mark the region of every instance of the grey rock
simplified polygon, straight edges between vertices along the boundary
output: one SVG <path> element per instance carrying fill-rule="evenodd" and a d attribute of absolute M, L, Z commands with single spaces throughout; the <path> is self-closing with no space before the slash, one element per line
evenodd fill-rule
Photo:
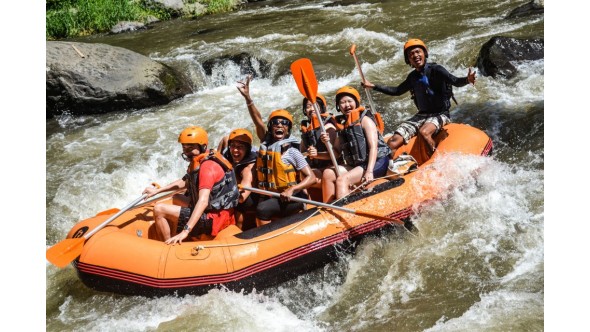
<path fill-rule="evenodd" d="M 544 14 L 544 2 L 537 0 L 532 0 L 530 2 L 516 8 L 508 14 L 507 19 L 517 18 L 529 16 L 536 15 Z"/>
<path fill-rule="evenodd" d="M 96 114 L 131 109 L 137 109 L 166 104 L 193 91 L 183 75 L 172 68 L 135 52 L 119 47 L 102 44 L 80 43 L 53 41 L 46 41 L 46 119 L 65 112 L 75 115 Z"/>
<path fill-rule="evenodd" d="M 519 61 L 544 59 L 544 38 L 522 39 L 498 36 L 492 38 L 482 46 L 477 59 L 477 67 L 481 75 L 486 76 L 511 78 L 518 72 L 513 63 Z"/>
<path fill-rule="evenodd" d="M 121 21 L 111 28 L 110 32 L 114 34 L 116 34 L 129 31 L 133 31 L 143 29 L 147 28 L 145 27 L 147 26 L 143 23 L 139 22 L 125 21 Z"/>

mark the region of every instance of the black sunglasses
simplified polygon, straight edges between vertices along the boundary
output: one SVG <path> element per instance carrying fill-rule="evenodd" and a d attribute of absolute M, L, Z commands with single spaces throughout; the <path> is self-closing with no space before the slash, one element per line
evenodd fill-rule
<path fill-rule="evenodd" d="M 273 118 L 270 122 L 271 125 L 275 125 L 275 126 L 280 124 L 284 126 L 288 126 L 292 123 L 289 120 L 285 119 L 281 119 Z"/>

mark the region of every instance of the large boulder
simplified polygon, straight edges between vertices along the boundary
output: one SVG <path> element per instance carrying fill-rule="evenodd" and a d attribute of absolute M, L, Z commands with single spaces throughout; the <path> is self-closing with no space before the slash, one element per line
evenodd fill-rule
<path fill-rule="evenodd" d="M 522 5 L 516 8 L 507 15 L 507 19 L 526 17 L 528 16 L 544 14 L 544 0 L 533 0 L 528 3 Z"/>
<path fill-rule="evenodd" d="M 497 36 L 492 38 L 482 46 L 477 59 L 477 67 L 481 75 L 486 76 L 511 78 L 517 74 L 517 67 L 513 64 L 519 61 L 544 59 L 544 38 L 524 39 L 520 39 L 508 37 Z"/>
<path fill-rule="evenodd" d="M 256 58 L 250 54 L 244 52 L 237 54 L 226 54 L 215 58 L 209 59 L 203 62 L 202 65 L 206 75 L 211 76 L 216 68 L 223 68 L 231 64 L 238 66 L 240 71 L 240 75 L 245 75 L 250 74 L 254 77 L 262 77 L 266 78 L 269 76 L 271 67 L 267 60 Z"/>
<path fill-rule="evenodd" d="M 46 119 L 67 111 L 73 115 L 96 114 L 127 109 L 137 109 L 165 104 L 192 92 L 191 86 L 185 77 L 172 68 L 135 52 L 119 47 L 102 44 L 79 43 L 46 41 Z"/>

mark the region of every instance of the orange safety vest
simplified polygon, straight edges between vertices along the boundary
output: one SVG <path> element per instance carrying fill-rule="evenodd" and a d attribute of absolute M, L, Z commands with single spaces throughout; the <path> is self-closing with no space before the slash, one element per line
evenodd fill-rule
<path fill-rule="evenodd" d="M 259 188 L 275 192 L 281 192 L 287 188 L 297 184 L 297 171 L 293 165 L 283 163 L 281 157 L 283 152 L 299 142 L 296 138 L 291 137 L 275 142 L 269 146 L 264 141 L 260 146 L 256 163 L 256 170 Z"/>

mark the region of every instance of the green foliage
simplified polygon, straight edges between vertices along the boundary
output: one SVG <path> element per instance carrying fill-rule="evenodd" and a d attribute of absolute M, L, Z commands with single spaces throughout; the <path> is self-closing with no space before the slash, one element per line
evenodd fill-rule
<path fill-rule="evenodd" d="M 134 21 L 145 22 L 150 15 L 162 20 L 167 20 L 174 16 L 171 12 L 159 7 L 155 6 L 153 2 L 144 0 L 46 0 L 46 39 L 52 40 L 99 33 L 108 31 L 116 24 L 121 21 Z M 207 14 L 215 14 L 233 10 L 241 4 L 241 0 L 183 0 L 187 3 L 201 3 L 207 7 Z"/>
<path fill-rule="evenodd" d="M 226 12 L 231 10 L 235 8 L 240 3 L 239 1 L 231 0 L 201 0 L 200 2 L 206 5 L 207 7 L 207 13 L 212 14 Z"/>
<path fill-rule="evenodd" d="M 133 1 L 127 0 L 48 0 L 46 8 L 46 38 L 49 40 L 85 35 L 109 31 L 115 24 L 121 21 L 136 21 L 145 22 L 146 18 L 151 15 L 161 19 L 166 19 L 170 18 L 159 12 L 153 12 L 146 9 Z"/>

